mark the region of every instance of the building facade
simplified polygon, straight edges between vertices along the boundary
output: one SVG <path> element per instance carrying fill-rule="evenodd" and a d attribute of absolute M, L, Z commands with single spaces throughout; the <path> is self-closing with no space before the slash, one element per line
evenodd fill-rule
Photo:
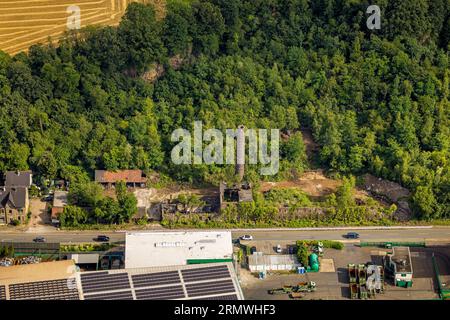
<path fill-rule="evenodd" d="M 11 187 L 5 187 L 0 193 L 0 224 L 9 224 L 15 221 L 22 223 L 26 221 L 29 205 L 28 190 L 27 188 Z"/>

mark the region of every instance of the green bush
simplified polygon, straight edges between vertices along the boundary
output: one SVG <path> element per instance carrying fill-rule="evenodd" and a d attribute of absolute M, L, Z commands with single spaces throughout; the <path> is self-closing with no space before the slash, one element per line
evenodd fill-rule
<path fill-rule="evenodd" d="M 306 267 L 309 265 L 309 261 L 308 259 L 310 252 L 308 243 L 305 241 L 297 241 L 296 245 L 297 247 L 297 257 L 299 262 L 305 267 Z"/>
<path fill-rule="evenodd" d="M 317 246 L 320 241 L 322 243 L 324 248 L 330 248 L 338 250 L 342 250 L 344 248 L 344 244 L 342 242 L 330 240 L 314 240 L 310 241 L 305 241 L 307 244 Z"/>

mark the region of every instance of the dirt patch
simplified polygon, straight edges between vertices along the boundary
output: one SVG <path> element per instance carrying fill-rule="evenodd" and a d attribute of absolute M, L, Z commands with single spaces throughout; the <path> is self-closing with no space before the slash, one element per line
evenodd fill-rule
<path fill-rule="evenodd" d="M 275 182 L 263 182 L 261 185 L 261 191 L 265 192 L 275 188 L 297 188 L 303 191 L 309 195 L 315 197 L 320 197 L 328 195 L 336 191 L 337 187 L 341 185 L 341 181 L 327 178 L 324 174 L 323 170 L 316 170 L 314 171 L 308 171 L 306 172 L 296 180 Z"/>
<path fill-rule="evenodd" d="M 334 260 L 332 259 L 320 259 L 320 268 L 319 272 L 335 272 Z"/>
<path fill-rule="evenodd" d="M 323 197 L 335 192 L 336 192 L 338 187 L 342 185 L 341 181 L 326 177 L 323 170 L 313 170 L 304 172 L 298 179 L 294 180 L 275 182 L 263 182 L 261 185 L 261 191 L 265 192 L 275 188 L 298 188 L 310 196 L 315 197 Z M 354 188 L 354 195 L 355 199 L 365 200 L 370 197 L 370 196 L 366 190 L 359 188 Z"/>
<path fill-rule="evenodd" d="M 200 197 L 209 197 L 218 196 L 218 187 L 200 188 L 191 188 L 176 186 L 171 187 L 158 189 L 154 188 L 129 188 L 128 191 L 134 194 L 138 201 L 138 206 L 142 206 L 147 207 L 152 204 L 161 202 L 166 200 L 175 199 L 182 194 L 194 194 Z M 104 195 L 109 197 L 116 198 L 114 189 L 104 189 Z"/>
<path fill-rule="evenodd" d="M 36 198 L 34 198 L 30 200 L 30 208 L 31 216 L 29 222 L 29 227 L 32 228 L 44 225 L 50 225 L 51 223 L 51 218 L 50 214 L 48 210 L 47 202 L 40 200 L 42 199 Z"/>
<path fill-rule="evenodd" d="M 310 163 L 314 163 L 316 161 L 314 161 L 317 156 L 319 149 L 319 145 L 315 142 L 313 138 L 312 131 L 309 129 L 302 129 L 301 131 L 306 151 L 307 156 L 310 162 Z"/>

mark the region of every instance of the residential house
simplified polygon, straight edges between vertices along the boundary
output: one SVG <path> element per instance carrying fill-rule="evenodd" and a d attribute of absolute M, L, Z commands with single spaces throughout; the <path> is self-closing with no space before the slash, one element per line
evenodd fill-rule
<path fill-rule="evenodd" d="M 115 184 L 119 181 L 124 181 L 128 187 L 134 187 L 132 188 L 138 187 L 142 188 L 146 186 L 147 178 L 143 173 L 142 170 L 123 170 L 113 171 L 99 170 L 95 170 L 95 181 L 99 183 L 106 188 L 116 187 Z"/>
<path fill-rule="evenodd" d="M 8 224 L 14 221 L 25 222 L 29 206 L 28 189 L 23 187 L 6 187 L 0 191 L 0 224 Z"/>
<path fill-rule="evenodd" d="M 32 171 L 7 171 L 5 174 L 5 186 L 0 188 L 0 224 L 8 224 L 14 221 L 24 222 L 26 220 L 26 216 L 28 212 L 29 205 L 28 188 L 30 188 L 32 184 Z"/>
<path fill-rule="evenodd" d="M 57 225 L 59 225 L 59 215 L 63 212 L 64 208 L 68 203 L 68 192 L 66 191 L 55 191 L 54 193 L 53 204 L 51 212 L 51 216 L 52 224 Z"/>
<path fill-rule="evenodd" d="M 30 171 L 7 171 L 5 175 L 5 187 L 13 187 L 30 188 L 32 184 L 32 172 Z"/>

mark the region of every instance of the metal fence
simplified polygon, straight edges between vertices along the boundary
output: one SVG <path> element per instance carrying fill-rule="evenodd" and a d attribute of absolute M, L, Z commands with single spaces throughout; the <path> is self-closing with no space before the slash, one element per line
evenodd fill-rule
<path fill-rule="evenodd" d="M 52 256 L 55 255 L 59 256 L 60 250 L 60 243 L 45 243 L 23 242 L 0 242 L 0 248 L 6 247 L 13 248 L 14 252 L 14 256 L 33 255 L 48 255 Z"/>
<path fill-rule="evenodd" d="M 416 247 L 424 247 L 426 246 L 425 242 L 360 242 L 360 246 L 363 247 L 386 247 L 386 245 L 391 245 L 392 247 L 397 246 Z"/>

